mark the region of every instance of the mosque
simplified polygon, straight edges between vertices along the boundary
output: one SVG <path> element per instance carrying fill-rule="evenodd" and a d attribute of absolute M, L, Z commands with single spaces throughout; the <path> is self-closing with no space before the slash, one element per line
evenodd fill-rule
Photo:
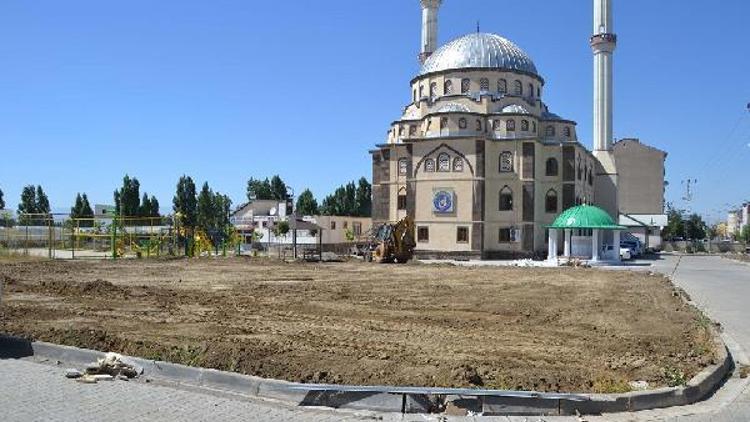
<path fill-rule="evenodd" d="M 550 241 L 548 228 L 563 211 L 580 204 L 593 204 L 605 210 L 617 221 L 638 222 L 628 225 L 647 238 L 657 230 L 664 213 L 664 162 L 667 154 L 632 139 L 614 143 L 612 128 L 612 60 L 617 41 L 612 25 L 612 0 L 594 0 L 594 35 L 589 39 L 594 55 L 594 133 L 592 151 L 581 143 L 575 121 L 552 112 L 545 102 L 545 80 L 529 55 L 513 42 L 495 33 L 470 33 L 437 48 L 438 14 L 442 0 L 420 0 L 422 11 L 422 48 L 419 57 L 421 69 L 411 82 L 411 103 L 406 106 L 400 119 L 391 124 L 386 141 L 371 152 L 373 163 L 373 219 L 375 224 L 410 217 L 415 221 L 418 255 L 482 257 L 486 259 L 548 254 L 550 246 L 564 243 Z M 617 167 L 621 161 L 627 168 Z"/>

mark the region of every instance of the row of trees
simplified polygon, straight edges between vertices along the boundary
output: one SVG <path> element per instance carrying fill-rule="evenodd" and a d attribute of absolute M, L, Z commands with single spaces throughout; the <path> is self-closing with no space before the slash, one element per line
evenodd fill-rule
<path fill-rule="evenodd" d="M 196 187 L 192 178 L 188 176 L 182 176 L 178 182 L 173 200 L 173 209 L 176 222 L 180 227 L 179 237 L 185 242 L 186 250 L 190 255 L 194 247 L 194 240 L 202 235 L 210 240 L 213 247 L 218 250 L 219 245 L 229 240 L 231 236 L 230 216 L 232 201 L 228 196 L 212 190 L 207 182 L 202 186 L 200 193 L 196 195 Z"/>
<path fill-rule="evenodd" d="M 131 178 L 126 174 L 121 188 L 114 191 L 115 214 L 121 216 L 133 217 L 156 218 L 160 217 L 160 212 L 159 210 L 160 204 L 155 196 L 149 196 L 145 191 L 141 199 L 140 192 L 140 184 L 137 178 Z"/>
<path fill-rule="evenodd" d="M 673 240 L 677 238 L 682 238 L 688 240 L 702 240 L 706 239 L 710 231 L 707 225 L 703 220 L 701 216 L 695 213 L 691 214 L 685 217 L 685 211 L 674 208 L 670 203 L 667 207 L 668 225 L 662 230 L 662 237 L 667 240 Z"/>
<path fill-rule="evenodd" d="M 306 215 L 334 215 L 358 217 L 370 217 L 372 210 L 372 202 L 371 198 L 372 188 L 369 182 L 363 177 L 357 183 L 351 182 L 341 186 L 334 191 L 334 193 L 325 197 L 320 206 L 311 191 L 307 189 L 300 194 L 297 200 L 296 207 L 297 214 Z"/>
<path fill-rule="evenodd" d="M 28 214 L 34 214 L 45 215 L 50 213 L 50 204 L 48 198 L 41 185 L 28 185 L 23 188 L 21 195 L 21 200 L 18 206 L 19 223 L 23 225 L 40 224 L 44 224 L 45 218 L 30 216 Z"/>

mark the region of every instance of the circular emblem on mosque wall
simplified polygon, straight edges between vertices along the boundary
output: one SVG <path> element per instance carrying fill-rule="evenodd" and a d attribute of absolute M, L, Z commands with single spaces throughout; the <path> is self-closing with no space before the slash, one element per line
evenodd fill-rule
<path fill-rule="evenodd" d="M 447 191 L 445 190 L 435 191 L 433 202 L 434 211 L 438 213 L 452 213 L 454 210 L 454 197 L 453 192 Z"/>

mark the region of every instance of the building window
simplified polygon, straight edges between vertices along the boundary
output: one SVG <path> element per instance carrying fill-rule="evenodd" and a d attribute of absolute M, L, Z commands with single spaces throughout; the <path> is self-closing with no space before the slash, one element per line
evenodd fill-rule
<path fill-rule="evenodd" d="M 581 166 L 580 161 L 577 167 L 577 180 L 582 180 L 582 171 L 583 171 Z"/>
<path fill-rule="evenodd" d="M 545 135 L 548 137 L 554 137 L 555 135 L 555 130 L 554 126 L 547 126 L 545 131 Z"/>
<path fill-rule="evenodd" d="M 397 200 L 397 210 L 406 210 L 407 208 L 407 197 L 406 193 L 402 190 L 401 192 L 400 190 Z"/>
<path fill-rule="evenodd" d="M 402 127 L 399 127 L 398 134 L 399 137 L 403 137 L 404 133 L 404 127 L 400 126 Z"/>
<path fill-rule="evenodd" d="M 528 132 L 529 130 L 529 121 L 527 120 L 522 120 L 521 123 L 521 131 Z"/>
<path fill-rule="evenodd" d="M 499 243 L 509 243 L 514 241 L 513 230 L 509 228 L 500 228 L 498 234 L 498 239 Z"/>
<path fill-rule="evenodd" d="M 513 195 L 511 190 L 507 185 L 499 192 L 499 211 L 513 211 Z"/>
<path fill-rule="evenodd" d="M 347 230 L 348 228 L 348 223 L 346 220 L 343 224 L 343 230 Z"/>
<path fill-rule="evenodd" d="M 354 222 L 353 225 L 353 231 L 356 236 L 361 236 L 362 234 L 362 223 L 356 222 Z"/>
<path fill-rule="evenodd" d="M 537 97 L 540 98 L 541 96 L 541 94 L 540 87 L 537 87 Z"/>
<path fill-rule="evenodd" d="M 506 121 L 506 130 L 509 132 L 511 132 L 515 131 L 515 121 L 511 119 L 510 119 Z"/>
<path fill-rule="evenodd" d="M 463 172 L 464 168 L 464 162 L 462 158 L 460 157 L 456 157 L 453 162 L 453 171 L 456 172 Z"/>
<path fill-rule="evenodd" d="M 436 82 L 432 82 L 430 85 L 430 97 L 434 99 L 435 98 L 437 97 L 437 84 Z"/>
<path fill-rule="evenodd" d="M 592 186 L 593 186 L 593 173 L 591 167 L 588 172 L 588 177 L 589 185 Z"/>
<path fill-rule="evenodd" d="M 429 228 L 427 227 L 418 227 L 417 232 L 417 237 L 418 242 L 422 243 L 426 243 L 429 242 Z"/>
<path fill-rule="evenodd" d="M 497 85 L 497 90 L 499 94 L 506 94 L 507 92 L 507 81 L 504 79 L 499 79 Z"/>
<path fill-rule="evenodd" d="M 330 230 L 336 230 L 336 223 L 335 221 L 331 221 L 330 224 Z"/>
<path fill-rule="evenodd" d="M 517 80 L 514 83 L 514 94 L 518 96 L 522 96 L 523 94 L 523 86 L 521 81 Z"/>
<path fill-rule="evenodd" d="M 432 120 L 430 119 L 428 119 L 427 122 L 427 126 L 426 130 L 428 133 L 431 129 Z"/>
<path fill-rule="evenodd" d="M 466 78 L 461 80 L 461 93 L 464 94 L 469 93 L 470 89 L 470 79 Z"/>
<path fill-rule="evenodd" d="M 485 78 L 481 78 L 483 79 L 480 79 L 480 91 L 483 92 L 489 92 L 490 88 L 490 84 L 489 79 Z"/>
<path fill-rule="evenodd" d="M 495 119 L 495 120 L 492 121 L 492 129 L 495 130 L 499 130 L 500 128 L 500 120 Z"/>
<path fill-rule="evenodd" d="M 528 86 L 529 92 L 529 96 L 532 98 L 534 98 L 534 89 L 533 84 L 529 83 Z"/>
<path fill-rule="evenodd" d="M 408 165 L 408 160 L 406 159 L 400 159 L 398 162 L 398 167 L 399 175 L 407 175 Z"/>
<path fill-rule="evenodd" d="M 441 117 L 440 122 L 440 129 L 442 130 L 447 128 L 448 126 L 448 118 L 446 117 Z"/>
<path fill-rule="evenodd" d="M 426 160 L 425 161 L 425 171 L 428 172 L 435 172 L 435 160 L 433 159 L 428 159 Z"/>
<path fill-rule="evenodd" d="M 546 193 L 545 206 L 545 211 L 548 213 L 557 213 L 558 209 L 558 197 L 556 191 L 551 189 Z"/>
<path fill-rule="evenodd" d="M 419 91 L 419 97 L 420 99 L 424 97 L 424 86 L 421 86 L 420 84 Z"/>
<path fill-rule="evenodd" d="M 410 125 L 409 128 L 409 136 L 412 137 L 416 135 L 417 131 L 417 127 L 414 125 Z"/>
<path fill-rule="evenodd" d="M 467 120 L 464 118 L 460 118 L 459 121 L 459 128 L 462 129 L 466 129 L 467 127 Z"/>
<path fill-rule="evenodd" d="M 558 176 L 559 169 L 558 168 L 558 161 L 554 158 L 549 158 L 546 162 L 546 176 Z"/>
<path fill-rule="evenodd" d="M 417 90 L 415 90 L 417 89 L 413 90 L 413 103 L 416 103 L 417 101 Z"/>
<path fill-rule="evenodd" d="M 532 133 L 536 133 L 537 131 L 537 125 L 535 121 L 532 121 Z"/>
<path fill-rule="evenodd" d="M 453 89 L 452 82 L 451 80 L 448 80 L 444 82 L 444 95 L 450 95 L 453 93 Z"/>
<path fill-rule="evenodd" d="M 508 173 L 513 172 L 513 156 L 512 152 L 507 151 L 500 154 L 499 163 L 499 171 L 502 173 Z"/>
<path fill-rule="evenodd" d="M 482 123 L 480 119 L 477 119 L 476 122 L 476 130 L 479 132 L 483 131 L 482 130 Z"/>
<path fill-rule="evenodd" d="M 566 126 L 564 129 L 564 133 L 565 137 L 571 138 L 571 128 Z"/>
<path fill-rule="evenodd" d="M 443 153 L 438 156 L 438 171 L 441 172 L 449 172 L 450 170 L 450 158 L 448 154 L 444 153 Z"/>
<path fill-rule="evenodd" d="M 457 230 L 457 243 L 468 243 L 469 239 L 469 231 L 468 227 L 458 227 Z"/>

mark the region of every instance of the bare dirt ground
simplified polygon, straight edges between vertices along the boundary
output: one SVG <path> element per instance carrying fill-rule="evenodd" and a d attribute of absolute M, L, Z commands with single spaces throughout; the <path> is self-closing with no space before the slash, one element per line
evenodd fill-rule
<path fill-rule="evenodd" d="M 0 278 L 6 285 L 0 316 L 0 332 L 41 340 L 299 382 L 491 388 L 575 392 L 627 392 L 629 381 L 644 380 L 654 387 L 683 383 L 715 359 L 707 322 L 696 310 L 684 304 L 674 286 L 661 276 L 585 269 L 482 268 L 423 265 L 394 266 L 359 263 L 318 264 L 284 263 L 266 259 L 231 259 L 87 261 L 0 260 Z"/>

